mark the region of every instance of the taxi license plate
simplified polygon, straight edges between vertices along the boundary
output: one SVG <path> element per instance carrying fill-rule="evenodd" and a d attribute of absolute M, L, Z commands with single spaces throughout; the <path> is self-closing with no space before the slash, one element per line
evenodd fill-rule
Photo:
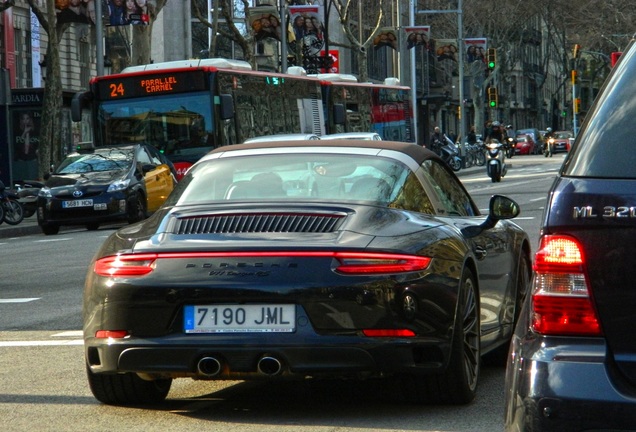
<path fill-rule="evenodd" d="M 94 206 L 93 205 L 93 200 L 91 199 L 82 199 L 84 200 L 80 200 L 64 201 L 62 203 L 62 207 L 65 208 L 86 207 Z"/>
<path fill-rule="evenodd" d="M 193 305 L 185 306 L 184 315 L 184 333 L 255 333 L 268 332 L 289 333 L 295 331 L 295 305 L 276 305 L 267 304 L 263 305 Z"/>

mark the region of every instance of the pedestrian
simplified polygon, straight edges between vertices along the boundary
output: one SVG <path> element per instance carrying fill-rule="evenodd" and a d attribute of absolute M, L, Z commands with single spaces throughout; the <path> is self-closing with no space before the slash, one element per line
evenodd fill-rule
<path fill-rule="evenodd" d="M 432 135 L 431 136 L 429 144 L 432 151 L 439 154 L 443 145 L 443 141 L 444 137 L 439 126 L 436 126 Z"/>

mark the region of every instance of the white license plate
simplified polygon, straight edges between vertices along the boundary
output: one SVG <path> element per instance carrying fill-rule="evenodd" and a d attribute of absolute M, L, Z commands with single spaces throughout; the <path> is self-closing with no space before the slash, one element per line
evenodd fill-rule
<path fill-rule="evenodd" d="M 93 200 L 91 199 L 82 199 L 84 200 L 80 200 L 64 201 L 62 203 L 62 207 L 65 208 L 86 207 L 94 206 L 93 205 Z"/>
<path fill-rule="evenodd" d="M 289 333 L 295 331 L 295 305 L 277 305 L 266 304 L 262 305 L 190 305 L 184 307 L 184 333 L 248 333 L 271 332 Z"/>
<path fill-rule="evenodd" d="M 107 204 L 105 203 L 96 203 L 98 204 L 94 204 L 93 208 L 95 209 L 93 210 L 107 210 Z"/>

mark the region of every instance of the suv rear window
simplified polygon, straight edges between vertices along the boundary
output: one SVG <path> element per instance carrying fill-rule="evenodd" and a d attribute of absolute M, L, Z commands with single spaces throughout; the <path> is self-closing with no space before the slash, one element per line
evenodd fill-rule
<path fill-rule="evenodd" d="M 624 53 L 625 58 L 618 64 L 604 85 L 606 88 L 602 89 L 600 98 L 596 100 L 591 111 L 587 114 L 588 122 L 583 124 L 583 129 L 579 132 L 577 140 L 563 167 L 563 175 L 577 177 L 590 177 L 620 179 L 636 179 L 636 152 L 628 148 L 636 143 L 636 131 L 634 119 L 636 115 L 636 67 L 632 64 L 633 50 L 631 54 Z"/>

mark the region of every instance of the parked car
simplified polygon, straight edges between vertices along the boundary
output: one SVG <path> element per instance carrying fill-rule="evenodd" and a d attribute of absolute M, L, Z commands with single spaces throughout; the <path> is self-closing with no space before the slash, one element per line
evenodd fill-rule
<path fill-rule="evenodd" d="M 636 428 L 636 301 L 636 255 L 632 252 L 636 239 L 636 172 L 633 167 L 636 154 L 632 141 L 636 108 L 632 102 L 636 94 L 636 45 L 632 42 L 628 50 L 622 54 L 620 65 L 611 72 L 586 117 L 585 121 L 550 190 L 542 219 L 540 243 L 535 256 L 532 293 L 527 298 L 514 336 L 506 372 L 505 431 L 628 431 Z"/>
<path fill-rule="evenodd" d="M 313 134 L 276 134 L 272 135 L 257 136 L 245 140 L 244 143 L 265 142 L 295 141 L 298 140 L 321 140 L 320 136 Z"/>
<path fill-rule="evenodd" d="M 535 143 L 535 154 L 539 154 L 542 152 L 544 140 L 543 139 L 544 134 L 541 133 L 538 129 L 534 128 L 523 129 L 517 130 L 517 135 L 530 135 Z"/>
<path fill-rule="evenodd" d="M 57 234 L 61 225 L 85 225 L 88 230 L 97 230 L 102 223 L 121 220 L 132 223 L 142 220 L 161 206 L 176 184 L 176 174 L 170 161 L 153 146 L 144 144 L 127 145 L 84 149 L 68 156 L 48 178 L 38 195 L 37 206 L 38 223 L 45 235 Z"/>
<path fill-rule="evenodd" d="M 343 133 L 328 134 L 322 136 L 319 138 L 323 140 L 344 139 L 351 139 L 374 140 L 382 140 L 382 137 L 378 133 L 372 132 L 347 132 Z"/>
<path fill-rule="evenodd" d="M 536 145 L 534 140 L 531 135 L 527 134 L 523 134 L 521 135 L 517 135 L 516 138 L 515 155 L 532 155 L 537 154 Z"/>
<path fill-rule="evenodd" d="M 569 131 L 557 131 L 551 139 L 552 149 L 553 153 L 564 152 L 568 152 L 570 145 L 570 141 L 573 137 L 573 132 Z"/>
<path fill-rule="evenodd" d="M 93 259 L 85 284 L 83 303 L 84 349 L 90 387 L 94 396 L 103 403 L 121 405 L 162 402 L 175 378 L 218 380 L 305 379 L 309 377 L 384 378 L 395 382 L 407 401 L 464 404 L 474 399 L 480 374 L 480 356 L 488 354 L 505 360 L 517 312 L 529 286 L 531 245 L 525 232 L 510 220 L 520 213 L 517 203 L 498 194 L 491 198 L 489 214 L 483 216 L 452 170 L 431 151 L 411 143 L 365 140 L 302 141 L 258 143 L 220 147 L 203 157 L 189 171 L 160 210 L 135 228 L 125 227 L 110 236 Z"/>

